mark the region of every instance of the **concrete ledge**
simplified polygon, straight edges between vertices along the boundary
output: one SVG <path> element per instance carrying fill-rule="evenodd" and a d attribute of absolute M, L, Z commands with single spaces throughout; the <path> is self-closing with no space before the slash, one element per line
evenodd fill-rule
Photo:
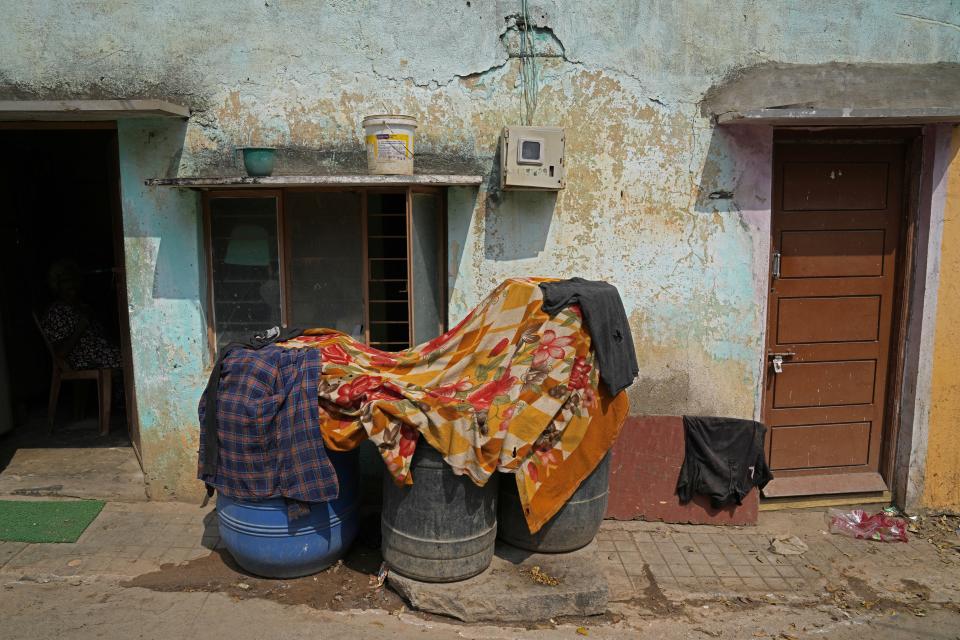
<path fill-rule="evenodd" d="M 55 100 L 41 101 L 19 100 L 0 100 L 0 121 L 86 121 L 113 120 L 137 117 L 168 117 L 186 119 L 190 117 L 190 111 L 188 107 L 162 100 L 150 99 L 132 99 L 98 100 L 78 99 L 74 100 Z"/>
<path fill-rule="evenodd" d="M 150 186 L 204 189 L 250 188 L 324 187 L 432 186 L 436 187 L 459 186 L 479 186 L 483 181 L 483 176 L 477 175 L 431 174 L 393 175 L 344 174 L 342 175 L 283 175 L 261 176 L 188 177 L 147 179 L 144 184 Z"/>
<path fill-rule="evenodd" d="M 893 108 L 877 109 L 837 108 L 760 108 L 726 112 L 715 117 L 718 125 L 746 124 L 773 125 L 792 125 L 809 124 L 832 125 L 882 125 L 897 124 L 946 123 L 960 121 L 960 107 L 952 107 L 942 108 L 933 107 L 917 109 L 897 109 Z"/>
<path fill-rule="evenodd" d="M 800 64 L 768 62 L 745 68 L 736 68 L 725 78 L 706 92 L 700 104 L 702 115 L 714 117 L 719 124 L 802 124 L 806 122 L 824 124 L 858 124 L 954 122 L 960 115 L 960 64 L 947 62 L 911 64 L 829 62 L 818 64 Z"/>
<path fill-rule="evenodd" d="M 410 579 L 391 572 L 388 577 L 389 584 L 415 609 L 456 618 L 465 622 L 497 621 L 502 622 L 533 622 L 561 616 L 599 615 L 606 611 L 608 600 L 608 585 L 594 542 L 583 549 L 566 554 L 533 554 L 502 543 L 497 544 L 493 561 L 488 569 L 474 578 L 454 583 L 426 583 Z M 561 581 L 555 586 L 540 584 L 533 579 L 529 569 L 538 565 L 542 572 Z"/>

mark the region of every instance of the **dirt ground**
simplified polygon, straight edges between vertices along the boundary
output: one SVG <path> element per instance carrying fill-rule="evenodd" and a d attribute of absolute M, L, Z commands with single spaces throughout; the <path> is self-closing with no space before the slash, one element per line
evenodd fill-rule
<path fill-rule="evenodd" d="M 427 640 L 457 638 L 538 640 L 560 638 L 654 638 L 658 640 L 679 640 L 720 638 L 738 640 L 811 640 L 825 638 L 833 640 L 957 640 L 960 636 L 960 613 L 948 607 L 930 606 L 922 616 L 879 608 L 843 610 L 832 604 L 769 604 L 762 600 L 683 602 L 658 612 L 626 603 L 618 603 L 614 615 L 579 621 L 554 620 L 535 625 L 460 624 L 441 619 L 432 619 L 405 610 L 361 609 L 326 611 L 307 606 L 295 606 L 266 598 L 203 591 L 185 592 L 163 592 L 93 579 L 73 579 L 47 582 L 22 579 L 4 583 L 0 595 L 0 637 L 23 640 L 46 640 L 50 638 L 184 640 L 202 635 L 207 640 L 283 639 L 296 638 L 349 640 L 354 639 Z"/>
<path fill-rule="evenodd" d="M 950 514 L 928 514 L 915 516 L 908 527 L 908 534 L 914 538 L 924 539 L 935 547 L 938 551 L 944 564 L 952 564 L 960 567 L 960 515 Z"/>
<path fill-rule="evenodd" d="M 315 609 L 337 611 L 372 608 L 394 611 L 403 607 L 403 600 L 386 586 L 377 586 L 375 577 L 381 564 L 380 552 L 356 543 L 344 559 L 316 575 L 284 580 L 257 578 L 243 571 L 226 551 L 216 550 L 209 555 L 180 565 L 166 564 L 158 571 L 144 574 L 121 584 L 126 587 L 138 587 L 161 592 L 219 592 L 238 600 L 257 598 L 270 600 L 287 605 L 305 605 Z"/>
<path fill-rule="evenodd" d="M 837 573 L 818 597 L 800 603 L 774 594 L 678 600 L 668 598 L 648 571 L 649 584 L 640 597 L 628 602 L 612 603 L 606 615 L 584 618 L 561 618 L 506 627 L 460 623 L 455 620 L 408 610 L 401 598 L 387 587 L 377 587 L 375 577 L 382 561 L 379 551 L 358 543 L 342 561 L 314 576 L 284 580 L 256 578 L 241 570 L 226 551 L 215 551 L 208 556 L 180 565 L 164 565 L 158 570 L 119 584 L 133 593 L 142 589 L 169 594 L 209 593 L 235 602 L 268 601 L 289 607 L 304 606 L 320 614 L 338 612 L 358 621 L 365 611 L 377 617 L 364 622 L 385 631 L 392 628 L 402 636 L 419 631 L 420 637 L 569 637 L 758 638 L 770 640 L 797 640 L 801 638 L 856 638 L 860 640 L 904 638 L 960 639 L 960 604 L 930 602 L 930 590 L 920 582 L 901 578 L 897 598 L 879 592 L 853 573 Z M 953 547 L 948 526 L 952 520 L 918 521 L 914 536 L 940 541 L 949 570 L 960 566 L 960 554 Z M 346 637 L 369 637 L 357 629 L 359 635 Z"/>
<path fill-rule="evenodd" d="M 316 575 L 284 580 L 259 578 L 244 571 L 225 550 L 217 550 L 207 556 L 182 564 L 166 564 L 157 570 L 120 583 L 123 588 L 139 588 L 168 593 L 189 593 L 202 592 L 223 594 L 235 601 L 262 599 L 289 606 L 303 605 L 319 611 L 353 611 L 378 610 L 396 614 L 405 613 L 423 621 L 433 621 L 457 626 L 470 627 L 456 620 L 428 613 L 410 610 L 401 597 L 386 585 L 378 587 L 376 579 L 382 560 L 380 552 L 358 543 L 354 545 L 345 558 Z M 592 617 L 565 616 L 549 621 L 534 621 L 516 626 L 526 629 L 549 629 L 559 624 L 594 625 L 607 625 L 623 620 L 623 615 L 608 613 Z M 650 603 L 662 611 L 676 611 L 659 592 Z M 528 576 L 536 582 L 539 576 Z"/>

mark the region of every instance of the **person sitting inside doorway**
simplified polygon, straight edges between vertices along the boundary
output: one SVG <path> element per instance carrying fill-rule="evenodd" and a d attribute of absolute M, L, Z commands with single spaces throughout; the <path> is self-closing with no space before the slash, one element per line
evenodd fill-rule
<path fill-rule="evenodd" d="M 48 273 L 48 284 L 55 298 L 41 320 L 41 326 L 58 356 L 74 369 L 121 368 L 121 356 L 119 347 L 108 339 L 104 328 L 96 319 L 92 309 L 81 300 L 81 273 L 77 263 L 69 259 L 63 259 L 51 264 Z"/>

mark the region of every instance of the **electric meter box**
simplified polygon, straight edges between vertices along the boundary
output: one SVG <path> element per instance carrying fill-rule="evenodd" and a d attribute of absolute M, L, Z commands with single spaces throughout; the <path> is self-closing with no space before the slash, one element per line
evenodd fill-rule
<path fill-rule="evenodd" d="M 566 187 L 564 158 L 565 133 L 563 128 L 552 127 L 509 126 L 503 129 L 501 141 L 501 188 L 521 190 L 558 190 Z"/>

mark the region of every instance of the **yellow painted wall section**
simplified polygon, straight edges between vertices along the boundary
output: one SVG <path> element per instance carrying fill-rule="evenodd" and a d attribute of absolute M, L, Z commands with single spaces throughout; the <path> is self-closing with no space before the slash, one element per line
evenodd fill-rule
<path fill-rule="evenodd" d="M 937 306 L 931 391 L 931 405 L 924 491 L 921 503 L 923 507 L 933 510 L 960 511 L 960 127 L 954 127 L 950 153 L 952 159 L 948 169 Z"/>

